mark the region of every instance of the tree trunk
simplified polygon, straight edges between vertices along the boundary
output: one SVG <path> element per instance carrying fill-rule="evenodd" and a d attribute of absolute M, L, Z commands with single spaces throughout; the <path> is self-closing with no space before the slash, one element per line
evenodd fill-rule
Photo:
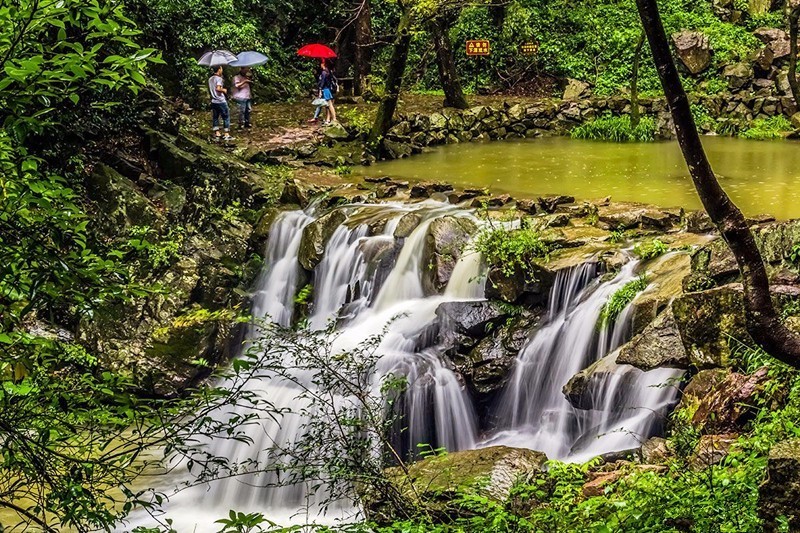
<path fill-rule="evenodd" d="M 631 128 L 634 129 L 639 126 L 640 118 L 640 113 L 638 89 L 638 78 L 641 59 L 641 55 L 645 38 L 644 32 L 638 38 L 634 53 L 630 91 L 631 109 Z"/>
<path fill-rule="evenodd" d="M 434 17 L 429 24 L 429 28 L 432 35 L 437 56 L 437 62 L 440 81 L 445 96 L 444 107 L 452 107 L 460 109 L 467 109 L 469 105 L 465 97 L 460 80 L 457 72 L 448 30 L 450 26 L 449 17 Z"/>
<path fill-rule="evenodd" d="M 371 24 L 371 13 L 369 0 L 359 0 L 356 2 L 358 11 L 355 22 L 355 42 L 353 91 L 355 96 L 361 96 L 366 88 L 366 79 L 371 72 L 372 47 L 373 36 Z"/>
<path fill-rule="evenodd" d="M 796 105 L 800 106 L 800 85 L 797 78 L 797 57 L 798 47 L 797 43 L 798 37 L 798 19 L 800 19 L 800 5 L 792 7 L 789 17 L 789 29 L 790 47 L 789 64 L 788 79 L 792 94 L 795 101 Z"/>
<path fill-rule="evenodd" d="M 656 0 L 636 0 L 637 5 L 670 110 L 674 119 L 677 137 L 697 192 L 707 212 L 736 258 L 742 278 L 747 329 L 752 337 L 766 352 L 787 364 L 800 368 L 800 336 L 787 329 L 776 313 L 771 299 L 769 283 L 765 266 L 754 237 L 743 214 L 722 189 L 705 154 L 691 111 L 689 102 L 671 55 L 670 49 L 657 6 Z"/>
<path fill-rule="evenodd" d="M 404 12 L 399 23 L 385 81 L 385 93 L 378 108 L 377 115 L 368 139 L 368 147 L 373 150 L 379 150 L 384 137 L 390 129 L 398 101 L 409 52 L 411 40 L 411 35 L 409 29 L 410 15 L 404 6 Z"/>

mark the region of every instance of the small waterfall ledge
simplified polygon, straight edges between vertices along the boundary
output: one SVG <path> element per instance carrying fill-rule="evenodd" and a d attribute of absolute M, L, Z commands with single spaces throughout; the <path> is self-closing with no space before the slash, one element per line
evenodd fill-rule
<path fill-rule="evenodd" d="M 670 384 L 683 375 L 682 369 L 660 368 L 644 371 L 616 362 L 618 348 L 631 339 L 634 305 L 629 305 L 609 327 L 598 327 L 602 309 L 612 295 L 640 274 L 642 264 L 628 259 L 615 274 L 604 273 L 603 265 L 592 257 L 557 271 L 542 290 L 546 305 L 519 313 L 515 307 L 486 300 L 488 269 L 480 255 L 470 250 L 469 242 L 486 223 L 469 210 L 430 200 L 419 203 L 355 204 L 335 208 L 339 215 L 321 217 L 312 210 L 281 213 L 270 230 L 265 265 L 254 294 L 253 314 L 285 327 L 296 321 L 295 296 L 307 280 L 314 286 L 307 324 L 317 331 L 333 325 L 335 350 L 350 350 L 381 330 L 386 332 L 377 348 L 381 357 L 373 371 L 376 384 L 387 374 L 404 376 L 408 384 L 397 406 L 406 430 L 394 436 L 394 447 L 405 457 L 415 457 L 418 443 L 454 451 L 501 445 L 544 452 L 550 458 L 578 462 L 600 454 L 634 448 L 662 429 L 664 418 L 676 400 L 678 390 Z M 167 506 L 167 515 L 184 529 L 200 531 L 230 510 L 261 512 L 276 522 L 330 521 L 342 516 L 353 516 L 352 505 L 329 509 L 327 516 L 318 516 L 317 504 L 324 495 L 304 485 L 264 489 L 265 481 L 230 478 L 180 492 Z M 296 385 L 277 379 L 253 380 L 246 386 L 288 411 L 284 416 L 247 430 L 254 443 L 249 446 L 231 441 L 214 441 L 212 452 L 230 458 L 267 461 L 295 437 L 312 414 L 299 401 Z M 595 369 L 578 400 L 564 394 L 564 386 L 587 369 Z M 494 355 L 477 365 L 469 360 L 483 346 L 492 344 L 506 356 Z M 438 289 L 436 278 L 446 272 L 446 283 Z M 447 254 L 439 241 L 449 246 Z"/>

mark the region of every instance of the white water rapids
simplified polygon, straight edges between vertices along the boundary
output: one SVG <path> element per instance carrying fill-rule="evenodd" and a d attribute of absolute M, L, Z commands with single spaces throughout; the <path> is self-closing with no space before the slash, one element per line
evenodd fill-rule
<path fill-rule="evenodd" d="M 340 207 L 352 220 L 336 228 L 312 277 L 314 292 L 309 325 L 318 330 L 335 321 L 337 350 L 356 346 L 385 328 L 374 376 L 404 375 L 408 383 L 402 402 L 405 430 L 397 439 L 404 451 L 413 450 L 419 442 L 453 451 L 501 444 L 543 451 L 552 459 L 579 461 L 604 453 L 634 448 L 658 430 L 665 411 L 675 399 L 674 387 L 661 386 L 681 373 L 667 368 L 644 373 L 631 367 L 615 365 L 612 354 L 604 363 L 616 369 L 593 393 L 592 409 L 578 410 L 565 399 L 562 388 L 571 377 L 594 362 L 609 355 L 629 338 L 630 305 L 610 328 L 596 327 L 603 306 L 613 293 L 637 276 L 637 261 L 631 261 L 612 279 L 601 283 L 598 263 L 591 262 L 558 272 L 549 297 L 546 319 L 532 332 L 518 356 L 510 380 L 492 410 L 495 427 L 482 427 L 471 395 L 436 341 L 426 338 L 441 303 L 483 300 L 486 269 L 478 253 L 462 253 L 442 294 L 425 295 L 423 253 L 431 222 L 441 216 L 468 217 L 481 224 L 470 211 L 430 200 L 416 204 L 355 205 Z M 301 484 L 288 487 L 262 488 L 272 480 L 252 476 L 228 478 L 177 493 L 166 506 L 166 516 L 174 520 L 177 531 L 217 531 L 213 521 L 226 516 L 229 510 L 262 513 L 269 519 L 282 524 L 330 521 L 340 516 L 354 516 L 352 505 L 332 508 L 329 517 L 318 517 L 317 505 L 325 493 Z M 270 230 L 265 268 L 259 277 L 253 301 L 253 314 L 287 327 L 294 321 L 294 297 L 305 279 L 298 258 L 303 230 L 316 216 L 300 211 L 282 213 Z M 291 413 L 247 429 L 253 445 L 221 440 L 214 443 L 212 453 L 233 459 L 269 462 L 279 448 L 295 439 L 307 420 L 299 413 L 298 388 L 287 381 L 272 379 L 248 383 L 248 387 Z M 400 218 L 414 212 L 422 220 L 405 239 L 394 237 Z M 369 226 L 380 219 L 387 222 L 376 232 Z"/>

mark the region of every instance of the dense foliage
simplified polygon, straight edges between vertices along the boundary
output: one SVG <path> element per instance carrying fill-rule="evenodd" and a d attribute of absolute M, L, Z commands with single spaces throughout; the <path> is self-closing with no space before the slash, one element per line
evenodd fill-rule
<path fill-rule="evenodd" d="M 576 139 L 597 140 L 617 142 L 651 142 L 655 140 L 656 132 L 655 120 L 650 117 L 642 117 L 636 127 L 632 127 L 630 115 L 614 116 L 608 115 L 575 127 L 571 132 L 571 136 Z"/>

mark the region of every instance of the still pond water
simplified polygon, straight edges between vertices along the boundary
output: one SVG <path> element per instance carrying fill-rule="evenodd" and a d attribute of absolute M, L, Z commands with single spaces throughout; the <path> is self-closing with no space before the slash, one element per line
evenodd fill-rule
<path fill-rule="evenodd" d="M 367 176 L 384 175 L 414 181 L 446 181 L 457 187 L 488 187 L 491 192 L 528 197 L 549 194 L 568 194 L 583 200 L 610 197 L 616 201 L 642 202 L 667 207 L 701 208 L 676 142 L 625 144 L 585 141 L 556 137 L 527 140 L 449 145 L 407 159 L 391 161 L 356 169 L 357 174 Z M 703 141 L 713 166 L 725 190 L 747 215 L 770 214 L 781 219 L 800 218 L 800 141 L 753 141 L 724 137 L 705 137 Z"/>

